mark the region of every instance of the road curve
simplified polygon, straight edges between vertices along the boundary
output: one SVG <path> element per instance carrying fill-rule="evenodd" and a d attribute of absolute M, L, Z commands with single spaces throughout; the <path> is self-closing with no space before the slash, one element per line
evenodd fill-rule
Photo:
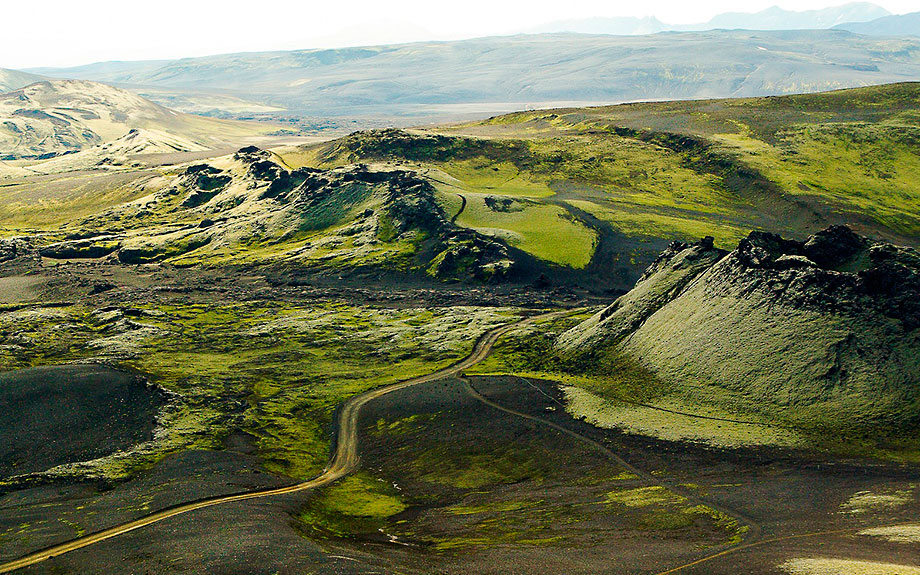
<path fill-rule="evenodd" d="M 132 521 L 32 553 L 10 562 L 0 565 L 0 574 L 7 573 L 83 548 L 185 513 L 221 504 L 294 493 L 312 489 L 332 483 L 357 469 L 359 463 L 358 450 L 358 417 L 362 407 L 373 400 L 398 390 L 455 375 L 481 362 L 488 356 L 497 340 L 512 330 L 536 321 L 572 314 L 575 310 L 565 310 L 534 316 L 490 330 L 480 337 L 469 355 L 456 363 L 432 373 L 369 391 L 351 398 L 344 403 L 339 413 L 336 449 L 329 465 L 319 476 L 304 482 L 284 487 L 252 491 L 194 501 L 159 511 Z"/>

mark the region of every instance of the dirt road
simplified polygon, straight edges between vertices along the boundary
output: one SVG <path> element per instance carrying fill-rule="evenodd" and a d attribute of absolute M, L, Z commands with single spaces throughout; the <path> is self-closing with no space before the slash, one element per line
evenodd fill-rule
<path fill-rule="evenodd" d="M 7 563 L 0 565 L 0 573 L 8 573 L 59 556 L 185 513 L 221 504 L 293 493 L 313 489 L 333 482 L 356 470 L 359 464 L 358 449 L 358 417 L 363 406 L 375 399 L 398 390 L 455 375 L 482 361 L 488 356 L 497 340 L 503 335 L 528 323 L 574 313 L 573 311 L 559 311 L 531 317 L 486 332 L 476 343 L 471 353 L 465 358 L 450 366 L 429 374 L 370 391 L 352 398 L 345 402 L 339 414 L 336 450 L 330 464 L 322 474 L 308 481 L 280 488 L 253 491 L 205 499 L 178 505 L 117 526 L 36 552 Z"/>

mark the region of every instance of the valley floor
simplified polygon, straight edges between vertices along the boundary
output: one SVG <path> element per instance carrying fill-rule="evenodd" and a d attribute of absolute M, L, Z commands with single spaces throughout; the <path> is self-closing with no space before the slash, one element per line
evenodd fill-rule
<path fill-rule="evenodd" d="M 720 447 L 689 441 L 657 439 L 617 429 L 605 429 L 569 415 L 567 391 L 549 379 L 483 374 L 459 378 L 455 375 L 394 391 L 364 405 L 357 423 L 360 469 L 340 481 L 315 490 L 217 505 L 174 517 L 23 569 L 21 573 L 644 573 L 733 574 L 918 573 L 920 470 L 914 465 L 836 457 L 801 448 L 772 446 Z M 75 363 L 104 364 L 123 372 L 141 374 L 168 398 L 149 436 L 125 436 L 138 443 L 84 463 L 64 445 L 49 454 L 56 466 L 46 473 L 9 473 L 0 485 L 0 563 L 189 501 L 292 484 L 320 474 L 336 442 L 337 407 L 350 396 L 436 371 L 469 355 L 481 334 L 548 309 L 569 308 L 574 313 L 597 303 L 568 290 L 366 285 L 358 278 L 305 277 L 277 286 L 252 271 L 184 270 L 165 265 L 123 266 L 77 261 L 57 266 L 46 259 L 44 267 L 6 262 L 0 274 L 0 370 Z"/>

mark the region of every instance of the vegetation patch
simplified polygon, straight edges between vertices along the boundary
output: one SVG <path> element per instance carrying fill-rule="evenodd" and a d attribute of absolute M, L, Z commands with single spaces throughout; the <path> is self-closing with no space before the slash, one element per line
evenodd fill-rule
<path fill-rule="evenodd" d="M 546 261 L 575 268 L 583 268 L 591 261 L 597 241 L 596 233 L 574 218 L 564 208 L 508 198 L 507 208 L 496 209 L 499 204 L 496 196 L 476 194 L 466 194 L 467 206 L 456 220 L 457 224 L 503 240 L 507 243 Z"/>
<path fill-rule="evenodd" d="M 540 456 L 549 454 L 535 444 L 503 448 L 499 451 L 484 448 L 482 453 L 456 453 L 437 448 L 433 448 L 421 454 L 413 464 L 423 480 L 463 489 L 477 489 L 489 486 L 514 483 L 527 479 L 538 480 L 552 470 L 549 462 Z"/>
<path fill-rule="evenodd" d="M 920 524 L 906 524 L 866 529 L 859 532 L 860 535 L 876 537 L 880 537 L 892 542 L 912 544 L 920 543 Z"/>
<path fill-rule="evenodd" d="M 155 440 L 141 449 L 59 471 L 63 473 L 117 479 L 154 463 L 168 453 L 189 448 L 219 449 L 225 436 L 238 428 L 256 437 L 257 452 L 267 470 L 301 480 L 314 476 L 326 465 L 329 451 L 328 429 L 336 406 L 349 397 L 375 387 L 435 371 L 466 355 L 480 334 L 511 319 L 506 310 L 480 308 L 382 309 L 329 302 L 286 303 L 273 301 L 194 303 L 168 303 L 154 300 L 133 308 L 114 307 L 103 312 L 80 306 L 46 307 L 37 304 L 0 311 L 0 331 L 6 339 L 0 350 L 0 370 L 83 361 L 97 361 L 139 371 L 174 395 L 169 409 L 161 415 Z"/>
<path fill-rule="evenodd" d="M 857 492 L 840 506 L 840 512 L 850 514 L 862 514 L 887 509 L 896 509 L 910 504 L 914 499 L 918 486 L 912 486 L 908 489 L 902 490 L 890 490 L 878 492 L 868 491 Z"/>
<path fill-rule="evenodd" d="M 675 397 L 654 400 L 650 405 L 641 405 L 609 400 L 576 386 L 567 386 L 563 388 L 566 398 L 566 409 L 576 418 L 586 420 L 598 427 L 622 429 L 634 433 L 672 441 L 699 442 L 718 447 L 734 447 L 764 445 L 788 447 L 800 447 L 807 444 L 805 437 L 795 431 L 772 425 L 767 421 L 756 421 L 756 416 L 729 412 L 705 405 L 689 403 Z"/>
<path fill-rule="evenodd" d="M 634 508 L 642 508 L 654 505 L 668 505 L 682 503 L 684 498 L 674 494 L 667 489 L 661 486 L 651 486 L 611 492 L 606 494 L 606 498 L 607 502 Z"/>
<path fill-rule="evenodd" d="M 391 485 L 363 473 L 347 477 L 333 486 L 324 488 L 314 495 L 297 517 L 299 527 L 310 537 L 352 537 L 358 535 L 375 533 L 386 526 L 393 517 L 405 511 L 408 507 L 401 499 L 398 491 Z"/>
<path fill-rule="evenodd" d="M 620 510 L 633 521 L 638 529 L 652 531 L 665 531 L 685 529 L 696 527 L 703 530 L 720 533 L 728 537 L 728 544 L 739 544 L 749 527 L 740 525 L 737 520 L 723 513 L 704 505 L 688 506 L 686 498 L 676 494 L 663 486 L 648 486 L 628 489 L 621 489 L 609 492 L 605 496 L 604 504 Z"/>
<path fill-rule="evenodd" d="M 920 567 L 901 564 L 858 560 L 854 559 L 824 558 L 795 558 L 784 563 L 780 566 L 787 572 L 793 575 L 920 575 Z"/>

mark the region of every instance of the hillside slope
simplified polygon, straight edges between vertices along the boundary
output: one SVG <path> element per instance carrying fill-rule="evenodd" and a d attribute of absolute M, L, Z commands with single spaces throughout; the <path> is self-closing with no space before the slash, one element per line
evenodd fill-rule
<path fill-rule="evenodd" d="M 498 241 L 452 224 L 436 201 L 432 185 L 409 172 L 353 166 L 333 170 L 289 169 L 272 153 L 249 146 L 230 156 L 185 166 L 122 185 L 129 200 L 66 224 L 33 243 L 41 255 L 52 260 L 115 258 L 122 264 L 166 262 L 179 266 L 254 265 L 279 269 L 308 269 L 343 274 L 415 273 L 439 280 L 473 279 L 484 282 L 508 279 L 515 273 L 517 254 Z"/>
<path fill-rule="evenodd" d="M 629 291 L 644 270 L 670 242 L 712 236 L 716 247 L 729 248 L 756 229 L 800 238 L 834 224 L 848 224 L 861 234 L 913 247 L 920 244 L 920 84 L 902 84 L 811 95 L 772 98 L 655 103 L 517 113 L 467 125 L 417 130 L 376 130 L 310 146 L 279 148 L 267 158 L 269 179 L 256 179 L 240 159 L 225 158 L 173 167 L 98 169 L 60 176 L 51 173 L 76 159 L 94 167 L 155 143 L 163 135 L 140 129 L 113 142 L 39 164 L 47 175 L 24 176 L 15 162 L 0 168 L 10 173 L 0 191 L 0 227 L 5 235 L 40 234 L 43 242 L 117 232 L 119 249 L 134 242 L 152 246 L 146 260 L 196 265 L 279 263 L 348 273 L 354 267 L 450 277 L 452 273 L 429 272 L 447 232 L 475 237 L 474 250 L 512 261 L 514 273 L 457 273 L 456 277 L 585 288 L 597 294 Z M 335 211 L 339 200 L 310 209 L 334 211 L 326 225 L 302 229 L 298 202 L 284 198 L 302 198 L 309 173 L 352 173 L 362 163 L 371 173 L 411 173 L 412 190 L 425 190 L 424 206 L 430 220 L 448 222 L 419 232 L 425 241 L 396 244 L 383 240 L 355 245 L 359 235 L 341 236 L 357 219 Z M 185 172 L 195 164 L 215 175 L 191 206 L 182 203 L 196 180 Z M 283 186 L 278 202 L 258 197 L 263 187 Z M 320 186 L 330 198 L 337 197 L 341 175 Z M 453 260 L 478 266 L 477 257 L 459 248 Z M 305 246 L 334 246 L 343 257 Z M 381 237 L 391 237 L 384 217 Z M 212 225 L 197 229 L 206 218 Z"/>
<path fill-rule="evenodd" d="M 2 93 L 18 89 L 40 81 L 48 79 L 35 74 L 0 68 L 0 93 Z"/>
<path fill-rule="evenodd" d="M 885 16 L 868 22 L 852 22 L 836 26 L 837 29 L 845 30 L 859 34 L 877 36 L 913 36 L 915 37 L 920 36 L 920 12 L 914 12 L 909 14 Z"/>
<path fill-rule="evenodd" d="M 913 250 L 870 240 L 842 226 L 827 229 L 800 243 L 770 233 L 754 232 L 729 253 L 714 249 L 710 243 L 672 244 L 645 273 L 634 290 L 596 315 L 560 336 L 559 347 L 569 354 L 621 353 L 642 365 L 663 382 L 668 393 L 769 418 L 811 431 L 872 429 L 889 432 L 918 428 L 920 417 L 920 254 Z"/>
<path fill-rule="evenodd" d="M 329 168 L 359 162 L 379 162 L 420 171 L 437 188 L 440 201 L 459 225 L 499 238 L 539 259 L 565 267 L 564 281 L 627 290 L 671 240 L 691 241 L 710 234 L 720 248 L 733 246 L 755 228 L 801 237 L 833 224 L 849 224 L 862 233 L 912 246 L 920 243 L 920 84 L 901 84 L 810 95 L 768 98 L 653 103 L 522 112 L 457 126 L 407 131 L 390 130 L 363 132 L 327 143 L 280 152 L 290 165 Z"/>
<path fill-rule="evenodd" d="M 504 111 L 554 103 L 575 102 L 590 103 L 647 100 L 754 96 L 817 91 L 920 79 L 920 40 L 872 38 L 839 31 L 713 31 L 624 37 L 602 35 L 544 34 L 327 50 L 231 54 L 166 62 L 104 63 L 68 69 L 40 69 L 35 71 L 58 77 L 71 77 L 159 89 L 156 97 L 168 101 L 164 89 L 218 91 L 305 114 L 358 116 L 370 115 L 442 117 L 485 110 Z"/>
<path fill-rule="evenodd" d="M 146 130 L 149 146 L 134 146 L 132 151 L 137 154 L 162 149 L 172 151 L 191 151 L 223 146 L 234 139 L 267 132 L 265 127 L 181 114 L 153 103 L 129 92 L 103 84 L 84 81 L 61 80 L 39 82 L 0 96 L 0 159 L 42 159 L 110 143 L 125 137 L 134 130 Z"/>

